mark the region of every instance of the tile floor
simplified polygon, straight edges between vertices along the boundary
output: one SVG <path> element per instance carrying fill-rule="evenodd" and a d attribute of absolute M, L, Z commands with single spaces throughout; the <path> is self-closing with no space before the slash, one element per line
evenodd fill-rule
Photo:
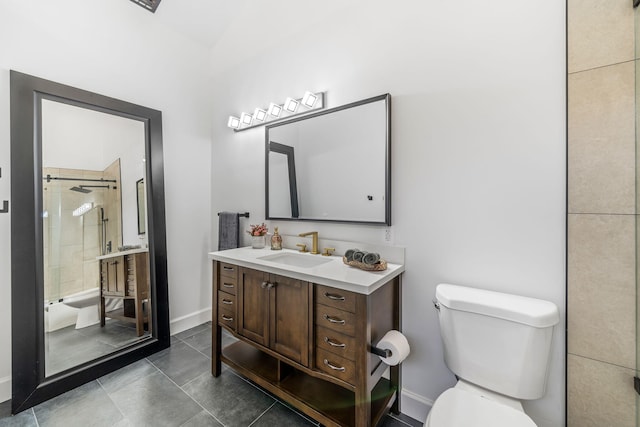
<path fill-rule="evenodd" d="M 211 324 L 207 323 L 178 334 L 172 337 L 172 347 L 68 392 L 14 416 L 10 416 L 10 401 L 0 403 L 0 426 L 41 427 L 59 426 L 70 427 L 112 427 L 229 426 L 284 427 L 313 426 L 317 424 L 301 415 L 256 386 L 227 369 L 216 379 L 210 373 Z M 382 423 L 382 427 L 417 427 L 423 424 L 405 415 L 395 416 L 388 415 Z"/>
<path fill-rule="evenodd" d="M 108 354 L 121 347 L 146 338 L 148 335 L 148 331 L 141 337 L 137 336 L 135 324 L 112 319 L 108 319 L 103 328 L 98 324 L 75 330 L 75 325 L 70 326 L 45 334 L 45 356 L 46 376 L 51 375 Z"/>

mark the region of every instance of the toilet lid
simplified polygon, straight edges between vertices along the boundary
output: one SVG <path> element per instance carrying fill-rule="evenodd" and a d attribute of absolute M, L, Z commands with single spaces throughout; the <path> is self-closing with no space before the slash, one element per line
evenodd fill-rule
<path fill-rule="evenodd" d="M 430 412 L 429 427 L 536 427 L 535 423 L 525 413 L 495 401 L 490 400 L 470 392 L 456 388 L 450 388 L 439 396 Z"/>

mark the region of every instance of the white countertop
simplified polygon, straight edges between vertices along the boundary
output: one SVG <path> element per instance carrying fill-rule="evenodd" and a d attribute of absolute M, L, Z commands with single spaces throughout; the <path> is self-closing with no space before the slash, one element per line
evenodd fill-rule
<path fill-rule="evenodd" d="M 279 253 L 293 253 L 305 256 L 327 258 L 320 255 L 302 254 L 295 250 L 285 249 L 278 251 L 273 251 L 267 247 L 263 249 L 254 249 L 250 247 L 245 247 L 208 253 L 208 258 L 215 260 L 230 263 L 244 267 L 251 268 L 300 280 L 312 282 L 362 294 L 370 294 L 389 281 L 404 272 L 404 265 L 388 263 L 385 271 L 367 271 L 346 265 L 342 262 L 342 256 L 332 256 L 328 258 L 332 261 L 314 267 L 306 268 L 288 265 L 258 258 Z"/>
<path fill-rule="evenodd" d="M 97 260 L 100 260 L 114 257 L 118 256 L 122 256 L 132 254 L 146 252 L 148 252 L 148 248 L 135 248 L 137 249 L 132 249 L 124 251 L 117 252 L 113 252 L 108 254 L 96 257 Z"/>

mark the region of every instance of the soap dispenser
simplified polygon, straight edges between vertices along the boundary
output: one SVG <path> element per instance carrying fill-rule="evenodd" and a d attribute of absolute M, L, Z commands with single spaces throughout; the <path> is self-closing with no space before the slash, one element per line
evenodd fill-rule
<path fill-rule="evenodd" d="M 274 233 L 271 238 L 271 250 L 281 250 L 282 248 L 282 239 L 281 235 L 279 235 L 278 231 L 278 227 L 274 227 Z"/>

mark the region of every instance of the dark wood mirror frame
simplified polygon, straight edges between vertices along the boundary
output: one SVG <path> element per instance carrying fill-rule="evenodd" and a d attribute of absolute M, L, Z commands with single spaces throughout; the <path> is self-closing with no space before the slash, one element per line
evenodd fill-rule
<path fill-rule="evenodd" d="M 11 224 L 12 328 L 12 414 L 19 412 L 170 346 L 167 271 L 162 135 L 162 115 L 159 111 L 17 72 L 10 71 L 11 139 L 11 178 L 12 212 Z M 148 339 L 117 350 L 113 353 L 51 376 L 45 377 L 43 260 L 42 211 L 42 170 L 41 166 L 42 144 L 40 130 L 41 99 L 48 99 L 140 121 L 145 124 L 145 140 L 147 191 L 147 203 L 151 298 L 152 302 L 152 334 Z"/>

